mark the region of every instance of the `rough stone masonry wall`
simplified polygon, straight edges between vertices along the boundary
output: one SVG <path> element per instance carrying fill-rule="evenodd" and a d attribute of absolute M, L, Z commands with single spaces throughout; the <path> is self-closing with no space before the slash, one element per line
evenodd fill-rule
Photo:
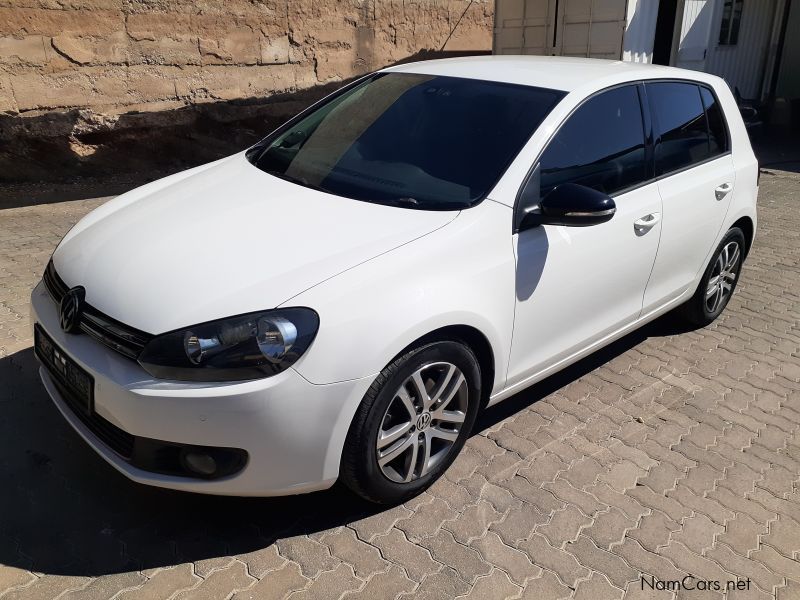
<path fill-rule="evenodd" d="M 89 157 L 103 134 L 131 128 L 140 131 L 197 120 L 197 114 L 213 114 L 217 120 L 228 121 L 272 110 L 271 114 L 286 113 L 335 86 L 331 84 L 410 57 L 430 57 L 442 51 L 487 51 L 491 46 L 493 2 L 487 0 L 0 0 L 0 142 L 18 154 L 26 151 L 19 142 L 54 137 L 66 139 L 71 152 Z M 206 105 L 207 111 L 185 110 Z"/>

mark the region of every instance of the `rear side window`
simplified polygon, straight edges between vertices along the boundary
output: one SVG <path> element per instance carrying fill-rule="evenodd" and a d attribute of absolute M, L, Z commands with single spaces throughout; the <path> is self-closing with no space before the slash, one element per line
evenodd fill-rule
<path fill-rule="evenodd" d="M 720 106 L 718 101 L 714 95 L 708 88 L 700 87 L 701 95 L 707 117 L 710 136 L 710 152 L 711 156 L 725 153 L 729 150 L 728 143 L 729 143 L 728 132 Z"/>
<path fill-rule="evenodd" d="M 656 163 L 656 174 L 660 175 L 684 168 L 705 160 L 710 157 L 709 136 L 703 104 L 698 86 L 690 83 L 659 82 L 646 84 L 647 94 L 655 119 L 656 137 L 655 159 Z"/>
<path fill-rule="evenodd" d="M 593 188 L 608 194 L 636 185 L 646 179 L 644 135 L 640 102 L 636 86 L 624 86 L 607 91 L 589 99 L 573 113 L 559 130 L 543 154 L 540 163 L 541 186 L 540 192 L 542 197 L 559 184 L 570 182 Z"/>

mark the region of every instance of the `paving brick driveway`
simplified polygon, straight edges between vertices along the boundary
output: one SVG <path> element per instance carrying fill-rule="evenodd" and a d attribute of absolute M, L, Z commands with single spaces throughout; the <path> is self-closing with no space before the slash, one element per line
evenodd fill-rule
<path fill-rule="evenodd" d="M 750 580 L 749 590 L 728 593 L 728 598 L 800 599 L 800 175 L 762 174 L 759 233 L 736 295 L 722 318 L 708 329 L 686 332 L 663 319 L 489 411 L 444 480 L 408 504 L 378 513 L 340 490 L 287 499 L 244 499 L 205 497 L 152 489 L 130 483 L 89 450 L 61 419 L 37 380 L 26 300 L 56 242 L 80 216 L 101 202 L 82 201 L 0 210 L 0 596 L 4 598 L 284 598 L 387 598 L 405 593 L 417 598 L 581 598 L 673 598 L 674 592 L 642 590 L 641 575 L 672 581 L 691 574 L 699 580 Z M 716 598 L 722 593 L 684 590 L 678 598 Z"/>

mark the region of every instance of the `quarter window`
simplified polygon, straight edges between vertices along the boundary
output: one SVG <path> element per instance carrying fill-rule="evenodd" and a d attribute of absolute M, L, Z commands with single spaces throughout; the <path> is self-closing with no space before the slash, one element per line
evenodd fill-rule
<path fill-rule="evenodd" d="M 711 155 L 715 155 L 724 153 L 728 151 L 728 133 L 724 118 L 717 99 L 711 91 L 704 87 L 700 87 L 701 95 L 707 117 L 710 136 L 710 151 Z"/>
<path fill-rule="evenodd" d="M 690 83 L 660 82 L 646 84 L 647 94 L 655 120 L 657 142 L 655 150 L 656 174 L 660 175 L 684 168 L 693 164 L 704 161 L 710 157 L 709 137 L 703 105 L 698 86 Z"/>
<path fill-rule="evenodd" d="M 542 156 L 540 163 L 541 188 L 539 193 L 543 196 L 559 184 L 570 182 L 583 185 L 610 194 L 640 183 L 646 179 L 644 135 L 640 102 L 636 86 L 625 86 L 607 91 L 588 100 L 571 115 L 552 140 Z"/>

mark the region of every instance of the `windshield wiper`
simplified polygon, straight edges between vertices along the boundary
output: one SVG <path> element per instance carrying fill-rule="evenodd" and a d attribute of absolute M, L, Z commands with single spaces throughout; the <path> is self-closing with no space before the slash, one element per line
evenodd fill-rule
<path fill-rule="evenodd" d="M 399 198 L 396 198 L 391 201 L 397 205 L 406 205 L 417 206 L 421 203 L 415 198 L 411 197 L 403 197 Z"/>
<path fill-rule="evenodd" d="M 286 181 L 308 188 L 327 193 L 332 193 L 324 188 L 308 182 L 307 180 L 289 175 L 284 172 L 273 170 L 264 170 L 266 173 Z"/>

